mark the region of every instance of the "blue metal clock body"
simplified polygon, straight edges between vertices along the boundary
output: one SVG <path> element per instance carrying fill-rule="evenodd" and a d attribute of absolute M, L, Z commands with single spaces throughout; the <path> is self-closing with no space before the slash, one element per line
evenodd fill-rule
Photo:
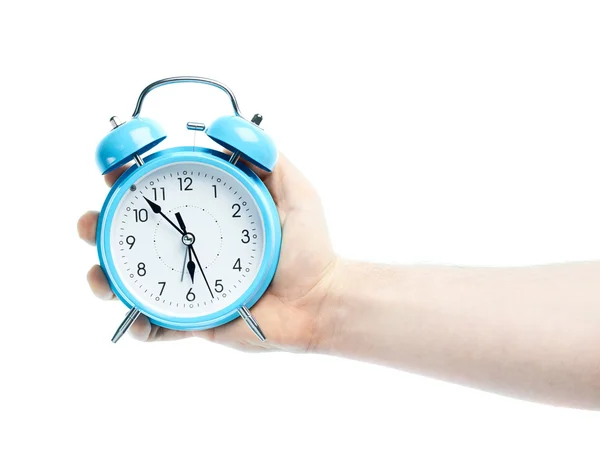
<path fill-rule="evenodd" d="M 202 330 L 222 325 L 240 316 L 261 340 L 266 339 L 250 309 L 265 292 L 275 275 L 281 246 L 281 226 L 276 206 L 264 183 L 247 165 L 237 162 L 243 159 L 268 172 L 272 171 L 277 161 L 277 151 L 271 138 L 259 127 L 262 117 L 257 114 L 250 122 L 241 116 L 234 94 L 223 84 L 206 78 L 190 77 L 176 77 L 158 81 L 145 88 L 139 97 L 132 119 L 124 124 L 112 117 L 113 130 L 97 146 L 96 161 L 101 173 L 105 174 L 131 161 L 136 162 L 119 177 L 106 198 L 98 220 L 97 247 L 100 264 L 114 293 L 130 310 L 112 340 L 116 342 L 141 313 L 153 324 L 176 330 Z M 219 117 L 211 126 L 189 122 L 188 130 L 205 131 L 207 136 L 233 154 L 201 147 L 178 146 L 164 149 L 145 156 L 168 136 L 157 121 L 139 116 L 144 98 L 152 90 L 163 85 L 182 82 L 194 82 L 219 88 L 229 96 L 235 115 Z M 230 190 L 235 186 L 245 198 L 235 198 L 233 205 L 211 204 L 205 190 L 189 196 L 181 178 L 173 198 L 185 196 L 174 206 L 168 203 L 165 190 L 174 188 L 154 188 L 154 202 L 147 198 L 152 191 L 146 184 L 144 192 L 133 193 L 151 177 L 181 167 L 203 167 L 208 172 L 212 171 L 228 178 Z M 223 265 L 223 256 L 235 253 L 232 258 L 238 256 L 240 230 L 235 226 L 235 240 L 229 235 L 225 244 L 226 234 L 213 214 L 208 214 L 208 206 L 221 211 L 237 207 L 237 212 L 218 212 L 222 222 L 237 222 L 230 219 L 246 217 L 247 228 L 242 231 L 242 244 L 249 244 L 251 229 L 253 242 L 260 242 L 261 258 L 249 256 L 243 260 L 249 267 L 242 270 L 239 256 L 232 267 L 240 272 L 224 291 L 223 279 L 217 279 L 211 287 L 206 275 L 206 262 L 198 257 L 194 248 L 205 247 L 208 236 L 206 228 L 215 221 L 220 237 L 220 262 L 215 264 L 218 271 L 231 274 L 231 264 Z M 137 237 L 124 232 L 127 228 L 143 238 L 141 247 L 154 254 L 155 266 L 168 273 L 176 298 L 163 298 L 166 281 L 155 282 L 142 284 L 147 273 L 146 264 L 139 261 L 136 274 L 129 264 L 125 242 L 132 249 Z M 184 257 L 184 267 L 180 266 L 181 282 L 174 266 L 167 266 L 157 249 L 157 231 L 173 226 L 178 232 L 168 229 L 168 240 L 163 240 L 173 256 Z M 200 272 L 205 282 L 203 311 L 192 289 L 198 286 Z M 147 222 L 148 212 L 153 213 L 153 229 L 138 230 L 137 221 Z M 189 231 L 183 220 L 184 215 L 194 225 Z M 214 216 L 208 223 L 199 219 L 204 215 Z M 245 210 L 253 212 L 239 214 L 242 203 Z M 127 220 L 135 211 L 135 223 Z M 201 209 L 204 213 L 190 211 L 192 207 Z M 151 185 L 159 183 L 157 179 L 146 183 Z M 186 183 L 191 184 L 192 178 L 186 178 Z M 150 293 L 151 300 L 142 293 Z M 172 220 L 175 215 L 179 226 Z M 217 198 L 217 185 L 213 196 Z M 237 192 L 224 190 L 226 194 Z M 187 294 L 181 292 L 189 287 Z M 152 235 L 154 244 L 149 243 Z"/>
<path fill-rule="evenodd" d="M 211 149 L 194 147 L 175 147 L 157 152 L 144 158 L 144 165 L 140 167 L 134 165 L 119 178 L 109 193 L 99 216 L 97 238 L 97 246 L 100 263 L 116 296 L 129 307 L 135 307 L 141 310 L 152 323 L 172 329 L 185 330 L 198 330 L 212 328 L 226 323 L 238 317 L 238 309 L 244 305 L 250 309 L 264 293 L 275 273 L 278 262 L 281 245 L 281 231 L 279 218 L 276 207 L 269 192 L 258 176 L 244 165 L 233 165 L 226 161 L 229 156 Z M 208 315 L 191 318 L 177 318 L 158 313 L 144 306 L 119 277 L 113 257 L 114 253 L 110 248 L 110 233 L 116 207 L 123 196 L 136 181 L 153 170 L 163 165 L 185 161 L 200 162 L 214 166 L 235 176 L 251 194 L 260 208 L 265 231 L 265 247 L 260 268 L 254 281 L 239 299 L 224 309 Z"/>

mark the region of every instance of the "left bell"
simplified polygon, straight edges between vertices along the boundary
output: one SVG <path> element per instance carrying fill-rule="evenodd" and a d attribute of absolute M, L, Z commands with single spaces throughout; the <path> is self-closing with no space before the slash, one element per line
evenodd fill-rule
<path fill-rule="evenodd" d="M 111 121 L 114 127 L 110 133 L 102 139 L 97 148 L 96 153 L 96 162 L 100 170 L 103 175 L 119 167 L 132 160 L 135 155 L 141 155 L 156 146 L 166 138 L 166 133 L 159 123 L 151 119 L 144 117 L 136 117 L 126 123 L 120 124 L 114 116 Z"/>

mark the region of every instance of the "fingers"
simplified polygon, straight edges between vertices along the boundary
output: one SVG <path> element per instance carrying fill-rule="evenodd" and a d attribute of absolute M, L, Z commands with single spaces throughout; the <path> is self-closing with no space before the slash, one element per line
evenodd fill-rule
<path fill-rule="evenodd" d="M 87 275 L 88 283 L 91 289 L 95 296 L 103 300 L 110 300 L 114 298 L 114 295 L 110 287 L 107 279 L 103 271 L 99 265 L 94 265 L 90 270 Z"/>
<path fill-rule="evenodd" d="M 180 331 L 168 329 L 150 323 L 147 317 L 142 314 L 141 313 L 129 329 L 129 334 L 135 339 L 144 342 L 169 341 L 178 340 L 192 336 L 191 332 Z"/>
<path fill-rule="evenodd" d="M 192 331 L 194 336 L 216 343 L 229 346 L 233 346 L 237 343 L 245 341 L 250 341 L 257 338 L 242 319 L 239 318 L 220 326 L 206 330 Z"/>
<path fill-rule="evenodd" d="M 175 341 L 192 337 L 192 333 L 185 331 L 178 331 L 174 329 L 169 329 L 158 326 L 155 324 L 151 324 L 145 316 L 141 315 L 136 321 L 141 321 L 140 326 L 144 326 L 140 334 L 134 334 L 138 331 L 137 327 L 132 333 L 132 337 L 138 339 L 138 336 L 143 338 L 141 340 L 145 342 L 156 342 Z M 143 324 L 145 320 L 149 324 L 147 325 Z M 148 326 L 150 326 L 150 331 L 148 332 Z"/>
<path fill-rule="evenodd" d="M 262 343 L 250 330 L 244 322 L 245 330 L 243 326 L 238 325 L 236 321 L 224 325 L 217 328 L 199 331 L 191 331 L 191 335 L 202 339 L 240 351 L 254 353 L 272 350 L 272 346 L 268 345 L 271 342 Z M 222 328 L 227 328 L 228 332 L 225 336 L 221 331 Z"/>
<path fill-rule="evenodd" d="M 77 227 L 78 233 L 80 238 L 85 241 L 89 244 L 93 246 L 96 242 L 96 231 L 99 212 L 95 211 L 87 211 L 78 221 Z"/>
<path fill-rule="evenodd" d="M 128 330 L 129 334 L 135 339 L 144 342 L 148 341 L 152 330 L 152 326 L 149 321 L 147 317 L 142 314 L 141 313 Z"/>
<path fill-rule="evenodd" d="M 116 181 L 131 165 L 131 163 L 129 163 L 114 170 L 105 175 L 104 178 L 105 182 L 110 188 Z"/>

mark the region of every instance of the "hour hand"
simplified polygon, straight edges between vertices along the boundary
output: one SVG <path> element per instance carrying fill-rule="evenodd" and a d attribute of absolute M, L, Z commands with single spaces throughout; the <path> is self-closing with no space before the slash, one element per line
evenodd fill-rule
<path fill-rule="evenodd" d="M 185 232 L 187 233 L 187 229 L 184 222 L 180 212 L 176 212 L 175 215 L 176 218 L 180 228 Z"/>

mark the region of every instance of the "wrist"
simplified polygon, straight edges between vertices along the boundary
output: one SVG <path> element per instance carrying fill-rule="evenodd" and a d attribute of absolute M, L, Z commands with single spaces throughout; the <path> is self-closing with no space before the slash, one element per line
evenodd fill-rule
<path fill-rule="evenodd" d="M 332 269 L 330 281 L 319 310 L 319 324 L 317 336 L 312 350 L 317 353 L 358 358 L 369 358 L 378 345 L 385 345 L 396 338 L 390 334 L 390 322 L 403 320 L 402 314 L 396 312 L 403 307 L 400 291 L 410 286 L 406 268 L 347 260 L 339 258 Z M 398 327 L 404 329 L 408 322 Z"/>
<path fill-rule="evenodd" d="M 347 291 L 351 282 L 351 274 L 353 263 L 343 258 L 336 257 L 330 268 L 327 279 L 323 285 L 320 297 L 313 340 L 310 350 L 315 353 L 331 353 L 335 341 L 340 337 L 345 319 L 346 311 L 345 307 Z"/>

